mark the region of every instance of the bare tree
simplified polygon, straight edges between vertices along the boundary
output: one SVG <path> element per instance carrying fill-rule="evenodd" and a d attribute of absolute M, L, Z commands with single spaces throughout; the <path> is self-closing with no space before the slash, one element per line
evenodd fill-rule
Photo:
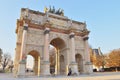
<path fill-rule="evenodd" d="M 12 72 L 14 65 L 13 64 L 13 60 L 11 60 L 10 62 L 9 60 L 8 67 L 9 71 L 10 69 L 10 72 Z"/>
<path fill-rule="evenodd" d="M 9 53 L 4 53 L 6 54 L 3 54 L 2 60 L 1 65 L 2 63 L 3 71 L 4 71 L 6 67 L 7 66 L 9 61 L 11 60 L 11 55 L 10 57 Z"/>

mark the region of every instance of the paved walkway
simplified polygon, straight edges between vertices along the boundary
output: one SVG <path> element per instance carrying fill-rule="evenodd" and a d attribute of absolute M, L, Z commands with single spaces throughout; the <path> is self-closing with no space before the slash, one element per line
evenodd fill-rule
<path fill-rule="evenodd" d="M 120 72 L 97 72 L 99 73 L 95 73 L 87 75 L 73 76 L 59 76 L 49 77 L 51 76 L 47 77 L 49 76 L 43 77 L 39 77 L 35 76 L 24 78 L 14 78 L 12 74 L 8 73 L 4 74 L 6 73 L 0 73 L 0 80 L 120 80 Z"/>

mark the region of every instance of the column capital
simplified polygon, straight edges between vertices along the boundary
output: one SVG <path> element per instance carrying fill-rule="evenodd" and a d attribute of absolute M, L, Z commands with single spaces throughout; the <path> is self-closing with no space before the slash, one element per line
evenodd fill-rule
<path fill-rule="evenodd" d="M 45 28 L 44 33 L 44 34 L 48 34 L 50 31 L 50 29 L 49 28 Z"/>
<path fill-rule="evenodd" d="M 75 34 L 74 32 L 71 32 L 69 36 L 69 38 L 74 38 Z"/>
<path fill-rule="evenodd" d="M 86 36 L 84 37 L 83 38 L 84 42 L 85 41 L 89 39 L 89 38 L 90 37 Z"/>
<path fill-rule="evenodd" d="M 28 30 L 28 26 L 24 26 L 23 30 Z"/>
<path fill-rule="evenodd" d="M 23 30 L 28 30 L 28 24 L 26 23 L 24 23 L 24 27 Z"/>

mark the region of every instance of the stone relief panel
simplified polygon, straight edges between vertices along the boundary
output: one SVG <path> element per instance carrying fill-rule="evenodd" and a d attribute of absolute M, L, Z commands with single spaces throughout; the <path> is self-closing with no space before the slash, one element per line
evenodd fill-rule
<path fill-rule="evenodd" d="M 79 24 L 73 23 L 74 28 L 78 30 L 79 31 L 83 30 L 84 28 L 85 30 L 85 24 Z"/>
<path fill-rule="evenodd" d="M 84 49 L 84 42 L 81 37 L 77 36 L 75 36 L 75 48 L 78 49 Z"/>
<path fill-rule="evenodd" d="M 21 14 L 21 18 L 26 18 L 27 15 L 27 19 L 31 20 L 32 23 L 37 24 L 41 24 L 42 22 L 43 16 L 36 14 L 31 13 L 28 11 L 22 11 Z"/>
<path fill-rule="evenodd" d="M 28 31 L 28 33 L 36 34 L 41 35 L 45 34 L 44 33 L 44 31 L 42 30 L 31 28 L 29 28 Z"/>
<path fill-rule="evenodd" d="M 54 27 L 62 29 L 67 29 L 68 27 L 68 21 L 61 20 L 54 18 L 50 18 L 50 22 L 53 23 L 53 27 Z"/>
<path fill-rule="evenodd" d="M 32 23 L 37 24 L 41 24 L 43 20 L 43 16 L 35 14 L 29 14 L 29 19 L 30 19 Z"/>
<path fill-rule="evenodd" d="M 36 30 L 29 30 L 27 36 L 27 44 L 32 44 L 39 45 L 43 45 L 44 43 L 44 36 L 42 32 L 40 30 L 39 32 Z"/>
<path fill-rule="evenodd" d="M 42 35 L 40 35 L 28 34 L 27 37 L 27 44 L 31 44 L 42 45 L 43 41 L 43 39 Z"/>

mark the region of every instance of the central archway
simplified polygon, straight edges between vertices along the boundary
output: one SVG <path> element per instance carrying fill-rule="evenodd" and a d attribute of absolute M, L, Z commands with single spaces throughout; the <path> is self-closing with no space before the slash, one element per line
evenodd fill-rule
<path fill-rule="evenodd" d="M 58 75 L 58 74 L 62 75 L 65 74 L 65 68 L 66 70 L 65 65 L 65 59 L 64 61 L 65 57 L 65 51 L 64 50 L 66 46 L 64 40 L 63 40 L 60 38 L 56 38 L 52 40 L 51 39 L 50 45 L 54 46 L 51 48 L 53 48 L 52 51 L 50 49 L 50 71 L 52 75 L 53 73 Z"/>

